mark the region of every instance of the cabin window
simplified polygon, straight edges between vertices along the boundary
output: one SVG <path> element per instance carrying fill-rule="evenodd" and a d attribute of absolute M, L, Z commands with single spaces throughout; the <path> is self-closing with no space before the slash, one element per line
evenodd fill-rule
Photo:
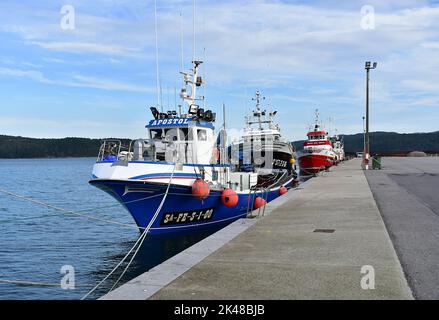
<path fill-rule="evenodd" d="M 207 133 L 205 129 L 198 129 L 197 132 L 198 141 L 207 141 Z"/>
<path fill-rule="evenodd" d="M 180 140 L 181 141 L 192 141 L 193 139 L 192 129 L 184 128 L 179 128 Z"/>
<path fill-rule="evenodd" d="M 165 129 L 165 135 L 167 139 L 167 140 L 175 142 L 178 141 L 178 129 L 173 128 L 171 129 Z"/>
<path fill-rule="evenodd" d="M 162 129 L 151 129 L 150 132 L 150 138 L 153 140 L 161 140 L 162 136 Z"/>

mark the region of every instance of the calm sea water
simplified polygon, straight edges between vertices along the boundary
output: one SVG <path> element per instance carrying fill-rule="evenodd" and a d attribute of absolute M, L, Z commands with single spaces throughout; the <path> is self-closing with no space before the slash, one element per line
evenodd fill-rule
<path fill-rule="evenodd" d="M 63 266 L 68 265 L 74 267 L 76 288 L 72 290 L 65 290 L 60 287 L 28 286 L 0 283 L 0 299 L 79 299 L 110 272 L 134 244 L 140 233 L 136 230 L 74 216 L 47 208 L 0 193 L 0 280 L 16 280 L 59 284 L 63 275 L 60 271 Z M 120 206 L 105 208 L 116 204 L 115 200 L 103 192 L 88 184 L 94 160 L 90 158 L 71 159 L 0 160 L 0 188 L 63 208 L 74 211 L 85 210 L 89 214 L 97 217 L 134 225 L 132 218 L 126 210 Z M 211 230 L 206 232 L 176 237 L 148 237 L 123 280 L 126 281 L 146 271 L 202 239 L 217 230 Z M 113 283 L 112 278 L 90 298 L 96 298 L 107 292 Z"/>

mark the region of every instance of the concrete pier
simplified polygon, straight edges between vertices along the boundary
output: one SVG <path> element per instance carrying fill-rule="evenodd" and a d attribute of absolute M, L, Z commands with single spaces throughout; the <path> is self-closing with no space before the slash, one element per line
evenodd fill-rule
<path fill-rule="evenodd" d="M 438 244 L 439 234 L 439 157 L 411 158 L 392 158 L 383 158 L 382 165 L 382 170 L 368 171 L 366 175 L 378 206 L 385 222 L 410 286 L 416 299 L 439 299 L 439 248 Z"/>
<path fill-rule="evenodd" d="M 267 215 L 258 219 L 238 221 L 108 294 L 101 299 L 413 299 L 398 259 L 358 159 L 354 159 L 332 169 L 321 176 L 314 178 L 297 190 L 293 190 L 267 206 Z M 368 273 L 362 273 L 363 266 L 372 266 L 374 271 L 374 289 L 364 289 L 361 285 L 362 277 L 371 275 L 369 267 L 365 267 Z"/>

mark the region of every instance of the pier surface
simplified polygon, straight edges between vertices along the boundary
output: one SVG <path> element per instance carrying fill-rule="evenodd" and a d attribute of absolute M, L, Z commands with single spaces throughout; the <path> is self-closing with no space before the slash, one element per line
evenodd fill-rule
<path fill-rule="evenodd" d="M 267 206 L 267 213 L 264 217 L 238 221 L 115 290 L 101 299 L 412 299 L 411 291 L 408 286 L 392 244 L 358 159 L 354 159 L 332 169 L 321 176 L 312 179 L 297 190 L 292 190 Z M 375 289 L 363 289 L 360 283 L 365 274 L 361 274 L 362 266 L 372 266 L 375 273 Z"/>
<path fill-rule="evenodd" d="M 439 199 L 438 195 L 439 185 L 439 157 L 427 157 L 423 158 L 384 158 L 382 164 L 382 171 L 368 171 L 366 175 L 375 198 L 390 235 L 415 298 L 420 299 L 439 299 Z"/>

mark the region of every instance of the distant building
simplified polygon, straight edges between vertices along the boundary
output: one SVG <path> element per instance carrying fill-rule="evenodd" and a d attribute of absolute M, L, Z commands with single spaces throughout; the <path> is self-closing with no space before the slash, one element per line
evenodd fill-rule
<path fill-rule="evenodd" d="M 428 155 L 424 152 L 420 151 L 411 151 L 413 152 L 409 152 L 407 155 L 407 157 L 425 157 Z"/>

